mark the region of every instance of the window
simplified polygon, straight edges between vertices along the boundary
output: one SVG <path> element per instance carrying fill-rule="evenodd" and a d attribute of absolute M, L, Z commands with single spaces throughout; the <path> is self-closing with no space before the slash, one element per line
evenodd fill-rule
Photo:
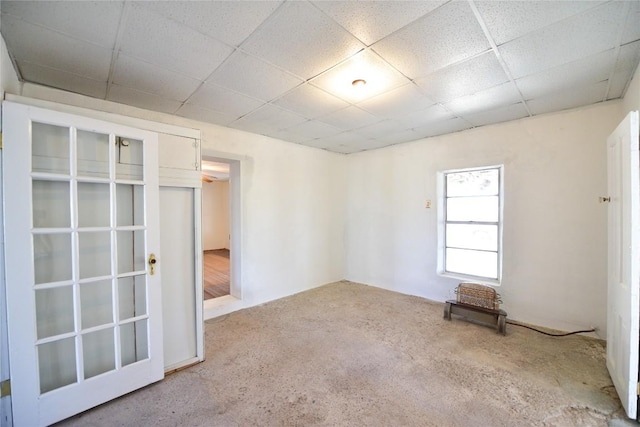
<path fill-rule="evenodd" d="M 447 171 L 443 174 L 444 194 L 443 204 L 444 226 L 443 262 L 441 269 L 444 272 L 499 282 L 501 272 L 502 188 L 502 166 L 470 170 Z"/>

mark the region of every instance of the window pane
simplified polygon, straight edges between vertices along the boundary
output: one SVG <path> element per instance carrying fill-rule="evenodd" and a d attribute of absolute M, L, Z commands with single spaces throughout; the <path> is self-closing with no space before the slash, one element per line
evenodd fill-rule
<path fill-rule="evenodd" d="M 78 227 L 108 227 L 110 224 L 110 188 L 109 184 L 93 183 L 84 183 L 80 182 L 77 184 L 78 206 Z"/>
<path fill-rule="evenodd" d="M 109 232 L 85 232 L 79 234 L 79 271 L 81 279 L 94 277 L 105 276 L 111 274 L 111 238 Z"/>
<path fill-rule="evenodd" d="M 32 172 L 38 172 L 55 173 L 68 175 L 70 170 L 70 149 L 69 128 L 34 122 L 32 124 Z"/>
<path fill-rule="evenodd" d="M 47 343 L 38 346 L 38 357 L 40 384 L 40 392 L 44 393 L 61 387 L 73 383 L 77 381 L 76 369 L 75 338 L 72 337 L 61 340 Z"/>
<path fill-rule="evenodd" d="M 109 135 L 96 133 L 88 131 L 77 130 L 77 164 L 79 176 L 87 176 L 103 178 L 109 178 Z"/>
<path fill-rule="evenodd" d="M 143 180 L 143 141 L 126 138 L 121 138 L 120 141 L 116 147 L 116 179 L 137 180 Z"/>
<path fill-rule="evenodd" d="M 144 225 L 144 186 L 138 185 L 119 184 L 116 186 L 117 206 L 117 226 Z"/>
<path fill-rule="evenodd" d="M 38 284 L 68 280 L 72 279 L 71 234 L 36 234 L 33 236 L 34 254 L 34 265 L 35 283 Z"/>
<path fill-rule="evenodd" d="M 459 224 L 447 224 L 446 229 L 446 247 L 487 250 L 494 251 L 498 251 L 498 227 L 493 225 Z"/>
<path fill-rule="evenodd" d="M 140 275 L 138 276 L 131 276 L 118 279 L 119 293 L 119 310 L 120 320 L 124 320 L 130 318 L 146 314 L 146 275 Z"/>
<path fill-rule="evenodd" d="M 53 181 L 33 180 L 32 185 L 33 211 L 33 226 L 37 228 L 60 227 L 70 227 L 71 222 L 70 207 L 70 184 L 66 181 Z"/>
<path fill-rule="evenodd" d="M 494 222 L 498 222 L 499 218 L 499 196 L 490 196 L 488 197 L 452 198 L 447 198 L 446 217 L 446 221 L 471 221 Z"/>
<path fill-rule="evenodd" d="M 120 327 L 121 343 L 121 347 L 122 367 L 138 361 L 143 360 L 148 358 L 147 319 L 137 321 L 125 324 Z"/>
<path fill-rule="evenodd" d="M 498 278 L 497 269 L 497 252 L 487 252 L 471 250 L 446 248 L 446 260 L 445 271 L 451 272 L 496 279 Z"/>
<path fill-rule="evenodd" d="M 85 329 L 113 322 L 112 297 L 112 285 L 110 280 L 99 281 L 81 284 L 80 288 L 82 328 Z"/>
<path fill-rule="evenodd" d="M 69 286 L 38 290 L 35 291 L 36 301 L 37 337 L 41 339 L 57 335 L 74 331 L 74 320 L 73 313 L 74 309 L 73 296 L 73 288 Z"/>
<path fill-rule="evenodd" d="M 144 231 L 142 230 L 138 230 L 136 231 L 117 231 L 117 238 L 118 262 L 118 272 L 119 274 L 146 270 Z"/>
<path fill-rule="evenodd" d="M 84 374 L 84 378 L 90 378 L 108 371 L 115 369 L 115 356 L 114 333 L 114 328 L 110 328 L 94 332 L 82 336 L 83 346 Z"/>
<path fill-rule="evenodd" d="M 448 173 L 446 176 L 446 192 L 448 197 L 491 195 L 499 195 L 499 169 L 491 169 L 489 170 L 483 170 L 462 172 Z"/>

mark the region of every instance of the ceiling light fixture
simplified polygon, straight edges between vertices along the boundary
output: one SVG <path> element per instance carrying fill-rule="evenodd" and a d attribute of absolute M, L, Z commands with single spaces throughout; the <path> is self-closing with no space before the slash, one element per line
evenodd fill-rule
<path fill-rule="evenodd" d="M 363 79 L 357 79 L 353 81 L 352 82 L 352 86 L 357 87 L 361 87 L 365 85 L 366 85 L 367 82 Z"/>

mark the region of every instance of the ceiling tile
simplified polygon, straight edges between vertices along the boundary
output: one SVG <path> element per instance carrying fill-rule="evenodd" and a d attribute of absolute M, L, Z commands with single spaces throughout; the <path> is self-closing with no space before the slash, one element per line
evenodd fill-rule
<path fill-rule="evenodd" d="M 502 106 L 514 104 L 522 99 L 515 86 L 511 81 L 470 95 L 457 98 L 444 105 L 455 114 L 460 115 L 476 113 L 482 110 L 491 110 Z"/>
<path fill-rule="evenodd" d="M 215 71 L 207 81 L 265 101 L 269 101 L 280 96 L 284 93 L 303 83 L 300 79 L 260 60 L 254 57 L 236 50 L 222 66 Z"/>
<path fill-rule="evenodd" d="M 637 66 L 640 59 L 640 41 L 635 41 L 637 42 L 630 43 L 620 47 L 618 56 L 615 67 L 615 71 L 629 71 L 634 72 Z"/>
<path fill-rule="evenodd" d="M 164 97 L 181 101 L 185 100 L 202 84 L 199 80 L 167 70 L 145 62 L 120 54 L 116 62 L 116 66 L 113 78 L 113 83 L 128 87 L 137 89 Z"/>
<path fill-rule="evenodd" d="M 608 79 L 616 60 L 614 48 L 606 51 L 543 71 L 539 73 L 527 76 L 515 81 L 525 99 L 539 98 L 545 95 L 555 93 L 566 88 L 589 85 L 604 80 Z"/>
<path fill-rule="evenodd" d="M 120 46 L 122 52 L 128 55 L 173 71 L 175 71 L 204 81 L 233 51 L 233 48 L 200 33 L 184 25 L 164 17 L 155 12 L 143 7 L 144 2 L 132 3 Z"/>
<path fill-rule="evenodd" d="M 189 26 L 201 32 L 233 46 L 238 46 L 272 13 L 273 13 L 282 2 L 281 0 L 275 1 L 262 0 L 258 1 L 192 1 L 187 3 L 180 1 L 154 1 L 144 2 L 145 7 L 151 8 L 170 18 Z"/>
<path fill-rule="evenodd" d="M 395 87 L 409 83 L 409 80 L 370 50 L 365 50 L 355 55 L 348 60 L 315 78 L 309 82 L 340 98 L 353 103 L 372 97 Z M 359 79 L 365 80 L 367 84 L 360 86 L 353 86 L 352 82 Z"/>
<path fill-rule="evenodd" d="M 284 141 L 289 142 L 300 144 L 304 144 L 313 138 L 307 136 L 294 133 L 287 130 L 282 129 L 280 130 L 275 130 L 268 132 L 268 136 L 277 139 Z"/>
<path fill-rule="evenodd" d="M 181 107 L 182 103 L 178 101 L 160 97 L 156 95 L 121 86 L 112 83 L 107 99 L 111 101 L 146 109 L 168 113 L 174 113 Z"/>
<path fill-rule="evenodd" d="M 9 14 L 35 24 L 41 25 L 60 32 L 72 37 L 96 44 L 113 50 L 115 42 L 119 23 L 124 3 L 112 1 L 81 1 L 77 2 L 59 1 L 2 1 L 1 11 L 3 15 Z"/>
<path fill-rule="evenodd" d="M 417 128 L 437 122 L 449 120 L 454 118 L 453 114 L 442 106 L 440 105 L 433 105 L 432 107 L 412 113 L 396 119 L 401 125 L 403 129 Z"/>
<path fill-rule="evenodd" d="M 284 3 L 262 26 L 251 35 L 243 45 L 243 49 L 289 71 L 306 80 L 314 76 L 356 53 L 364 47 L 362 43 L 324 14 L 308 2 L 298 1 Z"/>
<path fill-rule="evenodd" d="M 203 107 L 187 103 L 186 102 L 175 114 L 179 116 L 189 118 L 194 120 L 226 126 L 238 118 L 233 115 L 226 113 L 209 110 Z"/>
<path fill-rule="evenodd" d="M 361 136 L 349 131 L 328 137 L 315 139 L 307 142 L 306 144 L 311 145 L 318 148 L 327 148 L 332 146 L 345 145 L 345 146 L 353 143 L 362 139 L 362 136 Z"/>
<path fill-rule="evenodd" d="M 299 86 L 274 102 L 274 104 L 298 113 L 312 119 L 347 107 L 348 103 L 324 91 L 306 83 Z"/>
<path fill-rule="evenodd" d="M 317 119 L 320 121 L 345 130 L 353 130 L 380 121 L 380 119 L 354 106 L 351 106 L 346 108 Z"/>
<path fill-rule="evenodd" d="M 425 17 L 415 22 L 375 44 L 372 48 L 409 78 L 413 79 L 421 77 L 446 66 L 471 57 L 490 48 L 489 44 L 468 3 L 459 1 L 453 1 L 437 9 Z"/>
<path fill-rule="evenodd" d="M 195 93 L 189 98 L 188 103 L 201 106 L 211 110 L 222 112 L 237 117 L 242 116 L 260 107 L 264 103 L 255 99 L 219 86 L 210 83 L 206 83 L 197 89 Z"/>
<path fill-rule="evenodd" d="M 421 135 L 412 129 L 409 129 L 397 132 L 386 135 L 375 137 L 374 141 L 381 146 L 390 145 L 409 142 L 415 141 L 421 139 Z"/>
<path fill-rule="evenodd" d="M 94 80 L 71 73 L 41 66 L 24 61 L 18 61 L 18 67 L 23 78 L 28 81 L 35 82 L 46 82 L 46 85 L 76 93 L 80 93 L 97 98 L 104 99 L 106 95 L 107 87 L 107 81 L 102 81 Z"/>
<path fill-rule="evenodd" d="M 624 96 L 629 83 L 632 78 L 640 60 L 640 41 L 621 46 L 615 68 L 615 71 L 611 79 L 609 91 L 606 99 L 616 99 Z"/>
<path fill-rule="evenodd" d="M 524 104 L 522 102 L 515 104 L 506 106 L 491 110 L 474 113 L 463 116 L 464 118 L 475 126 L 480 126 L 504 122 L 523 118 L 529 116 Z"/>
<path fill-rule="evenodd" d="M 284 130 L 306 138 L 306 140 L 332 136 L 342 132 L 342 129 L 321 122 L 309 120 L 305 122 L 295 125 Z"/>
<path fill-rule="evenodd" d="M 552 24 L 596 6 L 603 1 L 530 1 L 476 1 L 475 3 L 490 33 L 497 45 L 501 44 Z"/>
<path fill-rule="evenodd" d="M 322 1 L 314 1 L 315 5 L 366 44 L 370 45 L 428 13 L 445 3 L 447 0 L 431 1 L 409 2 L 381 1 Z"/>
<path fill-rule="evenodd" d="M 626 44 L 640 39 L 640 2 L 636 1 L 631 1 L 629 5 L 630 8 L 628 13 L 626 19 L 625 29 L 623 33 L 621 44 Z"/>
<path fill-rule="evenodd" d="M 567 91 L 563 91 L 553 94 L 527 101 L 530 111 L 535 115 L 558 111 L 587 105 L 601 102 L 604 98 L 607 85 L 606 81 L 587 86 L 576 88 Z"/>
<path fill-rule="evenodd" d="M 320 138 L 319 139 L 315 139 L 302 142 L 301 145 L 307 146 L 312 148 L 325 149 L 333 145 L 335 145 L 330 139 Z"/>
<path fill-rule="evenodd" d="M 469 122 L 460 118 L 454 118 L 446 120 L 434 122 L 430 124 L 419 127 L 413 129 L 420 138 L 431 137 L 465 130 L 471 128 L 472 126 Z"/>
<path fill-rule="evenodd" d="M 416 84 L 422 88 L 430 98 L 438 102 L 446 102 L 459 97 L 472 94 L 480 91 L 509 81 L 493 50 L 486 53 L 464 62 L 456 64 L 438 71 L 423 78 L 416 80 Z"/>
<path fill-rule="evenodd" d="M 307 121 L 307 119 L 294 113 L 271 104 L 265 104 L 265 105 L 232 123 L 231 127 L 237 128 L 251 132 L 255 132 L 263 134 L 277 130 L 285 129 L 300 123 Z"/>
<path fill-rule="evenodd" d="M 498 48 L 514 79 L 537 73 L 550 68 L 577 60 L 614 47 L 619 33 L 611 30 L 621 25 L 624 8 L 624 2 L 611 2 L 590 10 L 507 43 Z"/>
<path fill-rule="evenodd" d="M 66 36 L 54 31 L 29 23 L 8 15 L 2 15 L 2 33 L 5 39 L 8 49 L 16 59 L 76 74 L 95 80 L 107 81 L 111 62 L 112 50 L 104 48 Z M 45 80 L 36 83 L 47 84 Z"/>
<path fill-rule="evenodd" d="M 397 133 L 405 130 L 399 122 L 394 120 L 384 120 L 374 124 L 360 128 L 354 131 L 354 133 L 368 139 L 374 139 L 393 134 Z"/>
<path fill-rule="evenodd" d="M 338 145 L 329 147 L 328 148 L 330 151 L 342 154 L 349 154 L 357 152 L 364 151 L 361 149 L 353 146 L 343 145 Z"/>
<path fill-rule="evenodd" d="M 412 82 L 381 94 L 357 104 L 359 107 L 379 117 L 390 118 L 401 117 L 419 110 L 422 110 L 434 104 L 434 101 L 429 98 L 420 91 Z"/>

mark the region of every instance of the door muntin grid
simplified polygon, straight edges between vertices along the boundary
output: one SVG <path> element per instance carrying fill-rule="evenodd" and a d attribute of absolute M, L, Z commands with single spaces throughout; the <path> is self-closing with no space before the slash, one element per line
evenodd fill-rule
<path fill-rule="evenodd" d="M 33 285 L 36 314 L 36 348 L 41 394 L 74 384 L 149 358 L 148 284 L 146 278 L 146 241 L 144 161 L 143 141 L 109 134 L 33 121 L 31 125 L 32 145 L 32 233 L 34 281 Z"/>

